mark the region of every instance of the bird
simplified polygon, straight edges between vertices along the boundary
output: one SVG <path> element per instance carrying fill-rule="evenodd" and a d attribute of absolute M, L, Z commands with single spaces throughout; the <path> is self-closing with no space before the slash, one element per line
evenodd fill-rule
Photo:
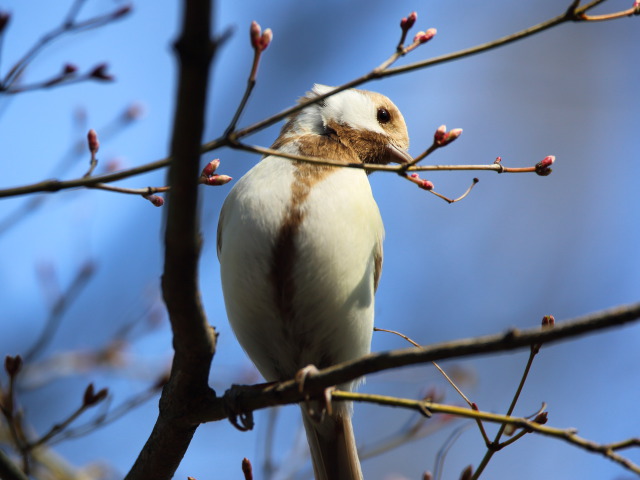
<path fill-rule="evenodd" d="M 322 369 L 370 353 L 374 314 L 374 298 L 382 269 L 384 227 L 365 169 L 316 164 L 282 157 L 274 153 L 263 158 L 236 183 L 225 200 L 219 217 L 217 241 L 223 295 L 229 322 L 240 344 L 267 381 L 281 381 L 293 378 L 307 366 Z M 408 131 L 402 113 L 386 96 L 372 91 L 346 89 L 308 106 L 289 117 L 271 148 L 284 154 L 293 154 L 350 164 L 410 163 Z M 352 405 L 337 401 L 326 415 L 320 417 L 304 404 L 300 404 L 316 480 L 361 480 L 362 476 L 351 420 Z M 334 87 L 317 84 L 298 101 L 307 101 L 330 92 Z M 357 380 L 338 387 L 350 391 L 359 384 Z"/>

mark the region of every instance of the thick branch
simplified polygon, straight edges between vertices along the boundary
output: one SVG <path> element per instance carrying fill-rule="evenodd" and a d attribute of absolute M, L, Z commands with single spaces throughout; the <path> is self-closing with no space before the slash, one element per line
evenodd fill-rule
<path fill-rule="evenodd" d="M 211 394 L 208 385 L 209 369 L 215 349 L 215 334 L 208 324 L 201 303 L 198 281 L 198 264 L 201 242 L 198 217 L 198 183 L 200 152 L 204 120 L 209 69 L 215 46 L 211 39 L 210 24 L 212 13 L 210 0 L 185 0 L 181 35 L 175 44 L 179 65 L 179 79 L 171 149 L 171 159 L 168 184 L 172 187 L 168 206 L 165 237 L 165 259 L 162 280 L 163 295 L 168 311 L 173 332 L 174 359 L 170 378 L 161 395 L 159 416 L 152 433 L 126 479 L 168 479 L 172 477 L 187 449 L 198 424 L 188 420 L 187 414 Z"/>
<path fill-rule="evenodd" d="M 525 330 L 512 329 L 505 333 L 453 341 L 422 347 L 374 353 L 353 361 L 347 362 L 325 369 L 305 380 L 305 394 L 299 393 L 299 384 L 292 380 L 268 386 L 263 389 L 235 387 L 225 393 L 224 398 L 215 400 L 207 405 L 205 410 L 192 412 L 192 421 L 197 422 L 214 421 L 226 418 L 230 412 L 247 412 L 272 406 L 303 401 L 305 395 L 316 395 L 321 393 L 325 388 L 347 382 L 364 375 L 400 367 L 447 359 L 509 351 L 537 344 L 546 344 L 640 320 L 640 302 L 591 314 L 557 324 L 551 329 L 538 327 Z"/>
<path fill-rule="evenodd" d="M 28 478 L 12 461 L 1 449 L 0 452 L 0 478 L 7 480 L 28 480 Z"/>

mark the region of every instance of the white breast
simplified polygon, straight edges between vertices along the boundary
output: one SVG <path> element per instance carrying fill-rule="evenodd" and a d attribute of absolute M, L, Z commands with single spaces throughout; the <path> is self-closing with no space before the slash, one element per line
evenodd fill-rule
<path fill-rule="evenodd" d="M 373 324 L 374 298 L 374 273 L 376 257 L 381 255 L 383 226 L 365 171 L 346 168 L 335 169 L 315 183 L 299 205 L 294 205 L 292 191 L 296 167 L 289 160 L 268 156 L 243 177 L 232 190 L 224 204 L 219 227 L 219 253 L 224 296 L 229 320 L 241 344 L 267 380 L 290 378 L 301 368 L 311 363 L 320 367 L 365 355 L 369 351 Z M 284 318 L 279 308 L 273 277 L 274 248 L 283 223 L 293 209 L 299 209 L 302 220 L 295 232 L 293 265 L 290 272 L 293 283 L 292 298 L 284 299 L 295 312 L 290 318 Z"/>

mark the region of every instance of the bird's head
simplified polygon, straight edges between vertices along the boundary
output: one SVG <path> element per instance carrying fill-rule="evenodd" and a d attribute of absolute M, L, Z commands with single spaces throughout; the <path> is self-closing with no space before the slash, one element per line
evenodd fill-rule
<path fill-rule="evenodd" d="M 293 120 L 290 133 L 307 135 L 308 134 L 329 136 L 353 150 L 363 163 L 386 164 L 391 163 L 407 163 L 413 158 L 408 154 L 409 141 L 407 129 L 403 116 L 396 106 L 385 96 L 375 92 L 353 89 L 348 89 L 331 96 L 301 111 Z M 316 84 L 301 100 L 313 98 L 331 91 L 333 87 Z"/>

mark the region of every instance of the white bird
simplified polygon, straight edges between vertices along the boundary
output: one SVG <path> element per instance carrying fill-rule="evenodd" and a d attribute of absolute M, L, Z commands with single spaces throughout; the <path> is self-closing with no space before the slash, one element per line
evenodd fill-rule
<path fill-rule="evenodd" d="M 271 155 L 263 159 L 236 183 L 223 205 L 218 226 L 218 251 L 225 304 L 230 323 L 240 343 L 267 381 L 291 380 L 304 366 L 313 365 L 319 369 L 369 354 L 373 328 L 374 298 L 382 267 L 383 224 L 365 170 L 312 164 Z M 334 160 L 346 163 L 409 162 L 407 129 L 401 112 L 386 96 L 373 92 L 349 89 L 329 97 L 292 115 L 282 129 L 272 148 L 282 152 Z M 351 421 L 351 407 L 340 401 L 329 415 L 318 421 L 302 404 L 304 424 L 317 480 L 349 480 L 362 478 Z M 303 99 L 313 98 L 333 88 L 316 84 Z M 357 386 L 357 381 L 339 387 L 350 390 Z"/>

